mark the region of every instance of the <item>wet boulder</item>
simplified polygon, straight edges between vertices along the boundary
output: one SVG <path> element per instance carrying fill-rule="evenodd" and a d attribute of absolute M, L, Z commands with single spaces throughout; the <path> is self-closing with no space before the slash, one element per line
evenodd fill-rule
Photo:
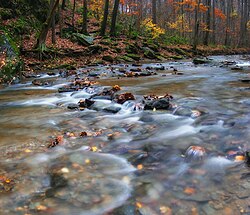
<path fill-rule="evenodd" d="M 61 93 L 69 92 L 73 92 L 78 90 L 78 88 L 76 87 L 65 86 L 65 87 L 58 88 L 58 92 Z"/>
<path fill-rule="evenodd" d="M 67 108 L 71 110 L 78 110 L 79 109 L 79 105 L 74 103 L 69 103 L 71 104 L 68 104 Z"/>
<path fill-rule="evenodd" d="M 146 101 L 145 103 L 144 110 L 155 110 L 153 109 L 160 110 L 168 110 L 171 106 L 170 101 L 167 99 L 163 99 L 165 98 L 157 100 L 151 101 Z"/>
<path fill-rule="evenodd" d="M 182 107 L 180 106 L 176 108 L 175 109 L 173 112 L 174 115 L 183 116 L 194 118 L 200 117 L 202 115 L 206 113 L 207 112 L 205 112 L 201 110 L 194 110 L 187 107 Z"/>
<path fill-rule="evenodd" d="M 93 45 L 94 41 L 94 38 L 92 36 L 88 36 L 80 33 L 73 33 L 72 35 L 72 39 L 75 43 L 76 40 L 80 45 L 88 46 Z"/>
<path fill-rule="evenodd" d="M 244 68 L 237 65 L 233 67 L 231 67 L 231 70 L 237 71 L 241 71 L 245 69 Z"/>
<path fill-rule="evenodd" d="M 165 70 L 165 67 L 163 65 L 159 64 L 160 65 L 152 66 L 147 66 L 146 69 L 149 70 Z"/>
<path fill-rule="evenodd" d="M 88 99 L 83 99 L 79 101 L 78 104 L 80 108 L 90 108 L 95 102 L 95 101 Z"/>
<path fill-rule="evenodd" d="M 32 82 L 33 85 L 38 86 L 46 86 L 50 85 L 49 81 L 43 80 L 34 79 Z"/>
<path fill-rule="evenodd" d="M 115 100 L 118 104 L 122 104 L 129 100 L 135 100 L 135 98 L 133 94 L 128 92 L 118 95 L 117 94 Z"/>
<path fill-rule="evenodd" d="M 148 95 L 144 96 L 144 101 L 143 99 L 144 106 L 144 110 L 168 110 L 172 109 L 172 105 L 170 101 L 170 100 L 174 98 L 169 94 L 165 94 L 164 96 L 150 95 Z"/>
<path fill-rule="evenodd" d="M 194 58 L 193 61 L 194 64 L 206 64 L 211 62 L 212 61 L 207 58 Z"/>

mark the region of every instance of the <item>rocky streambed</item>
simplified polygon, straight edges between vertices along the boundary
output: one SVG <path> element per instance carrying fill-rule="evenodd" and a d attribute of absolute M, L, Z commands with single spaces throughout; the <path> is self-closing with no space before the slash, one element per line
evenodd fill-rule
<path fill-rule="evenodd" d="M 250 104 L 250 90 L 249 81 L 250 63 L 249 56 L 214 56 L 209 59 L 200 59 L 194 61 L 123 65 L 94 65 L 76 70 L 57 70 L 40 73 L 23 73 L 23 80 L 18 84 L 4 88 L 0 92 L 1 119 L 0 144 L 1 161 L 0 176 L 0 210 L 5 214 L 146 214 L 250 214 L 250 173 L 245 152 L 250 150 L 249 140 Z"/>

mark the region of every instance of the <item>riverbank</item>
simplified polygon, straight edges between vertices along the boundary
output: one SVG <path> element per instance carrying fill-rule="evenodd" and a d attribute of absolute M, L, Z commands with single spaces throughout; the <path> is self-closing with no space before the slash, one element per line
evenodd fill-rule
<path fill-rule="evenodd" d="M 166 45 L 159 43 L 147 42 L 146 38 L 141 38 L 134 40 L 125 37 L 113 38 L 103 38 L 99 37 L 93 38 L 91 45 L 83 46 L 58 38 L 59 43 L 55 46 L 51 45 L 42 53 L 43 59 L 39 61 L 39 53 L 30 46 L 35 41 L 23 42 L 29 45 L 21 51 L 21 56 L 25 64 L 25 71 L 37 71 L 47 69 L 74 69 L 83 67 L 87 65 L 94 65 L 101 64 L 105 65 L 109 64 L 128 63 L 160 62 L 164 62 L 172 60 L 176 61 L 186 59 L 190 59 L 196 57 L 206 57 L 210 55 L 225 55 L 248 54 L 250 53 L 250 48 L 232 48 L 221 46 L 199 46 L 194 51 L 191 45 Z"/>

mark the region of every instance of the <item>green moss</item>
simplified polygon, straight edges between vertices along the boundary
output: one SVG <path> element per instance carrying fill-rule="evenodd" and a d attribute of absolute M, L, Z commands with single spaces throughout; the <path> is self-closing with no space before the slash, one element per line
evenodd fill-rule
<path fill-rule="evenodd" d="M 180 55 L 175 55 L 170 57 L 175 60 L 180 60 L 184 59 L 184 57 Z"/>
<path fill-rule="evenodd" d="M 17 46 L 15 43 L 7 33 L 1 32 L 0 37 L 0 51 L 6 51 L 6 55 L 5 64 L 1 69 L 0 73 L 0 77 L 3 81 L 7 81 L 11 79 L 14 75 L 15 76 L 22 70 L 23 66 L 23 62 L 19 57 L 19 51 Z"/>
<path fill-rule="evenodd" d="M 139 55 L 130 53 L 130 54 L 125 55 L 128 56 L 128 57 L 133 59 L 137 61 L 139 61 L 141 58 Z"/>
<path fill-rule="evenodd" d="M 127 56 L 118 56 L 117 58 L 116 56 L 116 61 L 123 62 L 133 62 L 135 61 L 131 58 Z"/>

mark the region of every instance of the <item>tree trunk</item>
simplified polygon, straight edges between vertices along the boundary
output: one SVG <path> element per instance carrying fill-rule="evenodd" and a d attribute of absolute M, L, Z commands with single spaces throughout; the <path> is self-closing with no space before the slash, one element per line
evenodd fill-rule
<path fill-rule="evenodd" d="M 119 5 L 119 1 L 121 0 L 115 0 L 114 6 L 113 10 L 111 23 L 110 36 L 116 36 L 116 22 L 118 11 Z"/>
<path fill-rule="evenodd" d="M 53 13 L 52 17 L 52 21 L 51 25 L 52 35 L 51 40 L 52 38 L 52 44 L 56 44 L 56 39 L 55 24 L 55 13 Z M 55 0 L 50 0 L 50 10 L 51 10 L 55 2 Z"/>
<path fill-rule="evenodd" d="M 87 35 L 88 34 L 87 27 L 87 0 L 83 0 L 83 18 L 82 29 L 82 33 Z"/>
<path fill-rule="evenodd" d="M 215 33 L 216 29 L 216 22 L 215 17 L 216 19 L 215 14 L 215 8 L 216 0 L 212 0 L 212 32 L 213 30 L 212 35 L 212 43 L 215 44 L 216 42 L 216 31 Z"/>
<path fill-rule="evenodd" d="M 193 49 L 196 50 L 197 48 L 198 43 L 199 27 L 200 22 L 199 17 L 199 13 L 200 1 L 202 0 L 198 0 L 198 2 L 195 8 L 195 19 L 194 34 L 193 45 Z"/>
<path fill-rule="evenodd" d="M 152 0 L 152 21 L 155 25 L 157 23 L 156 12 L 156 0 Z"/>
<path fill-rule="evenodd" d="M 109 0 L 105 0 L 104 14 L 102 23 L 100 32 L 100 36 L 104 36 L 105 34 L 106 29 L 107 25 L 107 22 L 109 10 Z"/>
<path fill-rule="evenodd" d="M 72 16 L 72 26 L 74 30 L 74 25 L 75 19 L 74 18 L 75 14 L 76 0 L 74 0 L 73 3 Z"/>
<path fill-rule="evenodd" d="M 58 16 L 59 21 L 58 22 L 59 26 L 60 38 L 62 37 L 62 30 L 63 16 L 61 13 L 61 9 L 62 10 L 59 4 L 58 8 L 58 12 L 59 18 Z"/>
<path fill-rule="evenodd" d="M 204 40 L 204 45 L 206 45 L 207 47 L 209 40 L 209 35 L 211 27 L 210 25 L 211 21 L 211 0 L 206 0 L 206 3 L 208 4 L 206 4 L 208 7 L 206 21 L 207 28 L 205 33 Z"/>
<path fill-rule="evenodd" d="M 247 23 L 249 15 L 248 12 L 248 0 L 242 0 L 241 5 L 241 16 L 240 25 L 241 23 L 240 32 L 240 37 L 239 46 L 242 47 L 246 45 L 247 37 Z"/>
<path fill-rule="evenodd" d="M 226 10 L 226 17 L 227 15 L 226 24 L 226 31 L 225 40 L 225 44 L 224 42 L 225 46 L 231 45 L 230 44 L 230 40 L 229 36 L 231 21 L 231 16 L 230 16 L 233 10 L 232 11 L 232 7 L 233 3 L 232 0 L 228 0 Z"/>
<path fill-rule="evenodd" d="M 66 0 L 62 0 L 62 2 L 61 9 L 64 10 L 66 9 Z"/>
<path fill-rule="evenodd" d="M 38 48 L 42 46 L 42 44 L 46 44 L 45 43 L 49 29 L 51 25 L 52 19 L 60 0 L 56 0 L 54 5 L 52 9 L 51 9 L 49 14 L 45 22 L 43 23 L 42 28 L 39 35 L 37 42 L 35 46 L 35 48 Z"/>

